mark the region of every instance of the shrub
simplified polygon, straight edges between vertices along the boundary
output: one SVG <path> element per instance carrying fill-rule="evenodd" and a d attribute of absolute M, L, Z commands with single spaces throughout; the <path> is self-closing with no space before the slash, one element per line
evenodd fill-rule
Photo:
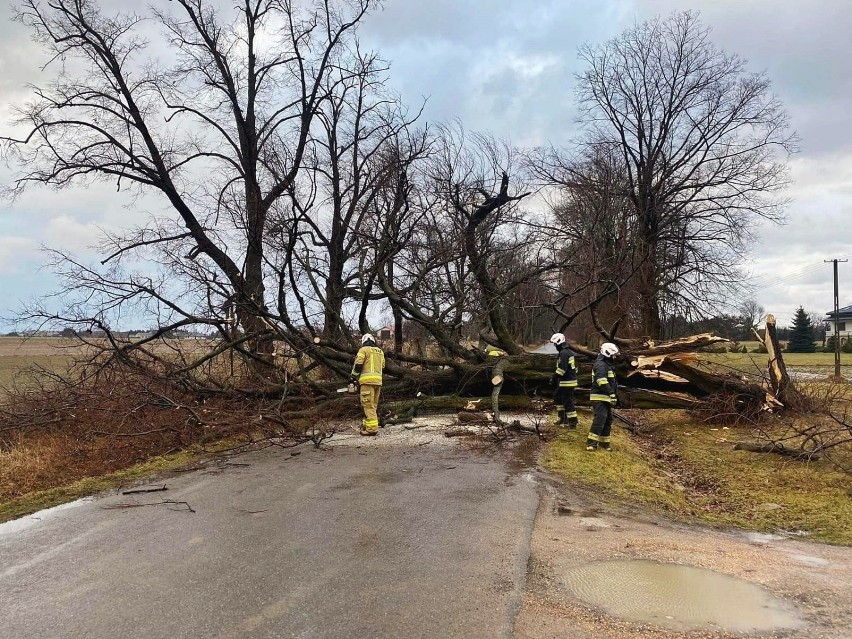
<path fill-rule="evenodd" d="M 768 351 L 765 346 L 761 344 L 752 350 L 753 353 L 764 353 L 762 354 L 768 353 Z"/>

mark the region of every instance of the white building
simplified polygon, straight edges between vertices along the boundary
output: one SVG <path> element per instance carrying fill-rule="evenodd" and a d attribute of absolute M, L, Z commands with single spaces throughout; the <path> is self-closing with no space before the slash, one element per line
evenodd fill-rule
<path fill-rule="evenodd" d="M 835 321 L 842 342 L 848 338 L 852 337 L 852 306 L 839 308 L 836 319 L 833 311 L 826 313 L 827 338 L 835 335 Z"/>

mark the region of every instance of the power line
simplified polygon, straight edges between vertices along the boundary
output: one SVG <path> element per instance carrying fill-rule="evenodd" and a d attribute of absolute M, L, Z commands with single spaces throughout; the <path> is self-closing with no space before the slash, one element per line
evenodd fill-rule
<path fill-rule="evenodd" d="M 785 284 L 790 284 L 807 275 L 813 274 L 824 268 L 823 262 L 819 262 L 808 265 L 797 271 L 779 277 L 775 277 L 769 274 L 759 276 L 751 280 L 752 285 L 765 289 L 774 287 Z M 842 262 L 849 261 L 841 258 L 852 257 L 852 254 L 848 254 L 836 259 Z"/>

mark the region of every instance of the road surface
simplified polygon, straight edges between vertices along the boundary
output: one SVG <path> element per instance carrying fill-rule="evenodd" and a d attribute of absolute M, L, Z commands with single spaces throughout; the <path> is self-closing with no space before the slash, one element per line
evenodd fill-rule
<path fill-rule="evenodd" d="M 498 456 L 472 451 L 433 432 L 411 439 L 399 427 L 367 441 L 351 436 L 336 437 L 327 451 L 270 449 L 240 456 L 225 464 L 167 479 L 168 492 L 134 495 L 110 494 L 32 519 L 0 526 L 0 635 L 1 639 L 228 638 L 483 638 L 510 637 L 522 596 L 531 532 L 540 496 L 534 475 Z"/>

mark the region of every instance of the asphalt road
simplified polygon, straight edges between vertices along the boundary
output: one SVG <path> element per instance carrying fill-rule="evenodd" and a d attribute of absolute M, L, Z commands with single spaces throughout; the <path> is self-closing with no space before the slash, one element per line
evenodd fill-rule
<path fill-rule="evenodd" d="M 532 529 L 540 491 L 532 474 L 502 458 L 468 450 L 433 433 L 434 440 L 410 441 L 385 431 L 360 449 L 355 438 L 341 438 L 330 451 L 305 450 L 297 456 L 275 448 L 238 457 L 233 462 L 167 479 L 168 492 L 129 496 L 114 493 L 42 517 L 0 527 L 0 639 L 227 638 L 509 638 L 522 596 Z M 163 504 L 163 498 L 187 504 Z"/>

